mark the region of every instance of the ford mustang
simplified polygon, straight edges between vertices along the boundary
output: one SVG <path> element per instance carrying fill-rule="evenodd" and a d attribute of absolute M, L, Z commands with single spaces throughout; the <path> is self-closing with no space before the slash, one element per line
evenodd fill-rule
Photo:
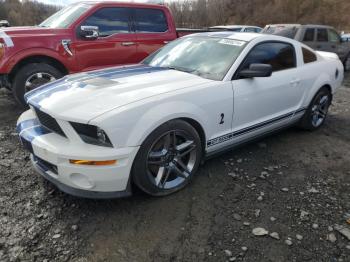
<path fill-rule="evenodd" d="M 182 189 L 191 181 L 201 161 L 215 154 L 289 126 L 296 125 L 307 130 L 316 130 L 324 123 L 334 93 L 343 81 L 344 68 L 336 54 L 316 51 L 297 41 L 278 36 L 250 33 L 213 32 L 192 35 L 175 40 L 154 53 L 139 64 L 82 73 L 68 76 L 27 93 L 25 97 L 30 109 L 21 115 L 17 124 L 17 129 L 23 145 L 31 154 L 32 163 L 37 171 L 64 192 L 81 197 L 96 198 L 110 198 L 131 195 L 131 185 L 135 185 L 148 194 L 155 196 L 164 196 Z"/>

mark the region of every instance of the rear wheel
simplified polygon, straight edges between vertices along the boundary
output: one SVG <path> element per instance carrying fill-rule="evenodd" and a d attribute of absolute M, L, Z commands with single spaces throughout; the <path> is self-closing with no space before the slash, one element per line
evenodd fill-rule
<path fill-rule="evenodd" d="M 24 94 L 42 85 L 55 80 L 62 77 L 64 75 L 59 70 L 52 66 L 48 64 L 42 63 L 31 63 L 33 64 L 28 64 L 22 67 L 16 74 L 13 81 L 12 87 L 12 91 L 14 96 L 17 101 L 21 106 L 25 107 L 27 106 L 24 100 Z"/>
<path fill-rule="evenodd" d="M 307 130 L 315 130 L 322 126 L 324 123 L 327 116 L 329 107 L 331 103 L 331 95 L 330 91 L 326 88 L 325 87 L 320 89 L 313 99 L 300 123 L 301 127 Z"/>
<path fill-rule="evenodd" d="M 141 146 L 139 151 L 135 159 L 132 170 L 132 176 L 133 180 L 138 187 L 146 193 L 155 196 L 162 196 L 170 194 L 180 190 L 190 182 L 200 163 L 202 154 L 202 148 L 200 138 L 196 130 L 191 125 L 184 121 L 180 120 L 174 120 L 164 124 L 151 133 Z"/>

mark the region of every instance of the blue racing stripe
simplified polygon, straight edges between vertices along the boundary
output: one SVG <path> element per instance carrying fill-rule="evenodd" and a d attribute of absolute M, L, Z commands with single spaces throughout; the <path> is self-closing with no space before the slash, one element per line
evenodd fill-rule
<path fill-rule="evenodd" d="M 58 87 L 56 86 L 60 85 L 64 83 L 66 79 L 66 77 L 64 77 L 60 79 L 53 82 L 50 82 L 32 90 L 28 92 L 24 95 L 24 100 L 27 102 L 32 97 L 48 89 Z"/>
<path fill-rule="evenodd" d="M 126 67 L 110 68 L 102 70 L 88 72 L 76 75 L 59 80 L 34 90 L 26 94 L 25 97 L 26 102 L 40 109 L 39 103 L 43 100 L 53 95 L 54 93 L 63 91 L 72 88 L 84 88 L 89 85 L 83 82 L 95 78 L 106 78 L 109 80 L 118 80 L 118 78 L 130 77 L 131 76 L 146 74 L 160 71 L 169 70 L 168 68 L 154 67 L 139 64 L 141 65 Z"/>
<path fill-rule="evenodd" d="M 40 125 L 40 124 L 37 118 L 33 119 L 31 119 L 20 122 L 16 127 L 16 130 L 19 134 L 22 130 L 35 126 Z"/>
<path fill-rule="evenodd" d="M 32 142 L 36 137 L 51 133 L 52 132 L 42 126 L 38 125 L 40 126 L 36 126 L 29 128 L 28 128 L 22 131 L 20 134 L 21 139 L 23 139 L 29 142 Z"/>

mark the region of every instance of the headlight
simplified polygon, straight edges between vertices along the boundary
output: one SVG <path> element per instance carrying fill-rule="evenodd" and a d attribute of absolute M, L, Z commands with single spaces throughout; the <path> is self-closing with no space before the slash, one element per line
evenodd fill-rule
<path fill-rule="evenodd" d="M 109 147 L 113 147 L 113 146 L 109 138 L 105 132 L 105 131 L 98 127 L 93 125 L 84 124 L 71 122 L 72 126 L 79 135 L 84 142 L 95 145 Z"/>

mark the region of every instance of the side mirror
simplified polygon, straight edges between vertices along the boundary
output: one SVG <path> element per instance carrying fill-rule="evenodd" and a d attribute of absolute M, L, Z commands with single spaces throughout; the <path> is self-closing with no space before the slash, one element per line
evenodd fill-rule
<path fill-rule="evenodd" d="M 96 26 L 81 26 L 80 29 L 80 35 L 84 38 L 92 40 L 97 39 L 99 36 L 99 28 Z"/>
<path fill-rule="evenodd" d="M 244 78 L 264 77 L 270 77 L 272 74 L 272 66 L 268 64 L 251 64 L 248 69 L 243 70 L 238 73 L 238 76 Z"/>

